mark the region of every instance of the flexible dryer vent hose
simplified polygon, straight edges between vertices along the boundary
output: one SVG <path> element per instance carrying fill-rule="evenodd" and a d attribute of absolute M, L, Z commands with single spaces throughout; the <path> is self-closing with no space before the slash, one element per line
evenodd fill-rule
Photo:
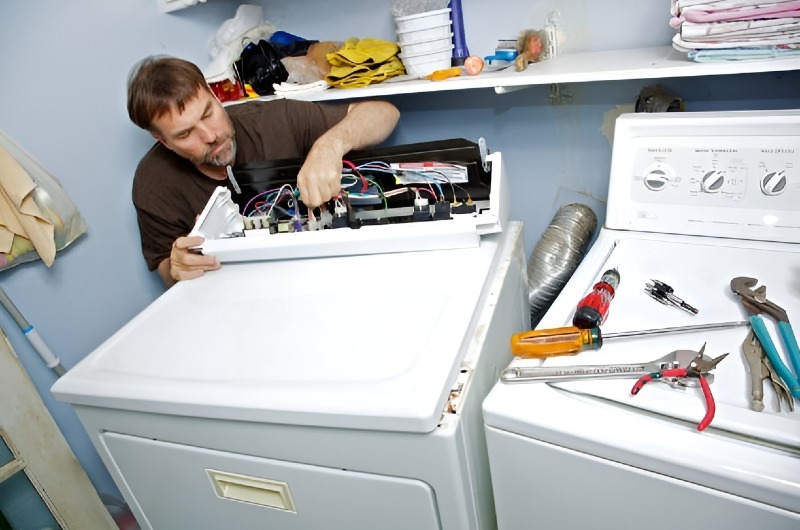
<path fill-rule="evenodd" d="M 528 289 L 531 314 L 531 327 L 535 328 L 580 263 L 584 256 L 597 224 L 597 217 L 590 207 L 579 203 L 572 203 L 561 207 L 557 212 L 535 247 L 528 262 Z"/>

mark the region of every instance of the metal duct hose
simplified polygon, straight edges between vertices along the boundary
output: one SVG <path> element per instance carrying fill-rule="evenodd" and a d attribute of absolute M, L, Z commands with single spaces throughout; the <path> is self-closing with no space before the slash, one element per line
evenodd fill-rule
<path fill-rule="evenodd" d="M 572 275 L 582 259 L 586 251 L 597 224 L 597 217 L 590 207 L 579 203 L 573 203 L 561 207 L 557 212 L 535 247 L 528 263 L 528 287 L 532 329 L 536 326 Z"/>

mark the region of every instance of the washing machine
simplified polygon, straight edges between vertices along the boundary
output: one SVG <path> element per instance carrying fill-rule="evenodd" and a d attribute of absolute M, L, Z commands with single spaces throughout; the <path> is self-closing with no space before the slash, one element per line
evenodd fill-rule
<path fill-rule="evenodd" d="M 742 348 L 750 329 L 747 311 L 731 287 L 732 279 L 747 276 L 766 288 L 767 299 L 784 309 L 797 330 L 800 320 L 800 110 L 621 115 L 616 122 L 606 220 L 582 262 L 539 323 L 537 329 L 571 326 L 576 306 L 608 269 L 616 268 L 621 278 L 600 333 L 608 337 L 599 349 L 543 359 L 514 357 L 508 368 L 596 366 L 649 362 L 675 351 L 688 350 L 716 357 L 727 354 L 714 369 L 710 388 L 717 408 L 711 424 L 703 430 L 697 430 L 707 406 L 701 389 L 650 382 L 634 395 L 635 377 L 542 382 L 498 381 L 483 403 L 484 419 L 499 529 L 576 528 L 800 528 L 800 415 L 795 397 L 776 390 L 770 379 L 753 382 Z M 672 288 L 672 296 L 697 310 L 697 314 L 649 296 L 655 279 Z M 782 360 L 796 378 L 789 354 L 773 318 L 762 317 Z M 614 334 L 674 327 L 685 328 L 682 332 L 612 338 Z M 753 403 L 753 386 L 764 388 L 763 411 Z M 707 325 L 739 322 L 743 325 L 705 330 Z"/>

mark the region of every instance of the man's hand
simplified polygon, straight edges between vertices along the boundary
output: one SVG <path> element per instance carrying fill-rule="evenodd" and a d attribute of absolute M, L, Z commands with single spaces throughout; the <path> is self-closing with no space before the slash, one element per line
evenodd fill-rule
<path fill-rule="evenodd" d="M 170 257 L 164 260 L 159 264 L 158 271 L 167 286 L 170 287 L 178 281 L 192 279 L 202 276 L 206 271 L 219 269 L 221 265 L 218 259 L 213 256 L 205 256 L 189 248 L 203 244 L 204 238 L 200 236 L 180 237 L 173 243 Z"/>
<path fill-rule="evenodd" d="M 310 208 L 314 208 L 322 204 L 338 194 L 341 188 L 342 160 L 339 150 L 322 141 L 318 141 L 312 148 L 298 174 L 297 185 L 300 192 L 300 199 Z"/>

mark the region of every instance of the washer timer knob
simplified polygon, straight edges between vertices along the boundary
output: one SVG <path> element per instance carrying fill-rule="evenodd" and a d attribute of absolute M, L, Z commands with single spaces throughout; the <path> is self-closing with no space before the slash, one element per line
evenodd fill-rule
<path fill-rule="evenodd" d="M 781 170 L 776 172 L 770 172 L 763 176 L 760 181 L 760 186 L 762 191 L 765 195 L 772 196 L 778 195 L 785 190 L 787 182 L 785 171 Z"/>
<path fill-rule="evenodd" d="M 669 182 L 669 177 L 665 171 L 657 168 L 650 171 L 646 174 L 643 180 L 646 187 L 653 191 L 659 191 L 665 188 Z"/>
<path fill-rule="evenodd" d="M 700 186 L 702 191 L 708 193 L 714 193 L 720 191 L 724 183 L 725 177 L 721 171 L 717 170 L 711 170 L 704 174 L 701 179 Z"/>

